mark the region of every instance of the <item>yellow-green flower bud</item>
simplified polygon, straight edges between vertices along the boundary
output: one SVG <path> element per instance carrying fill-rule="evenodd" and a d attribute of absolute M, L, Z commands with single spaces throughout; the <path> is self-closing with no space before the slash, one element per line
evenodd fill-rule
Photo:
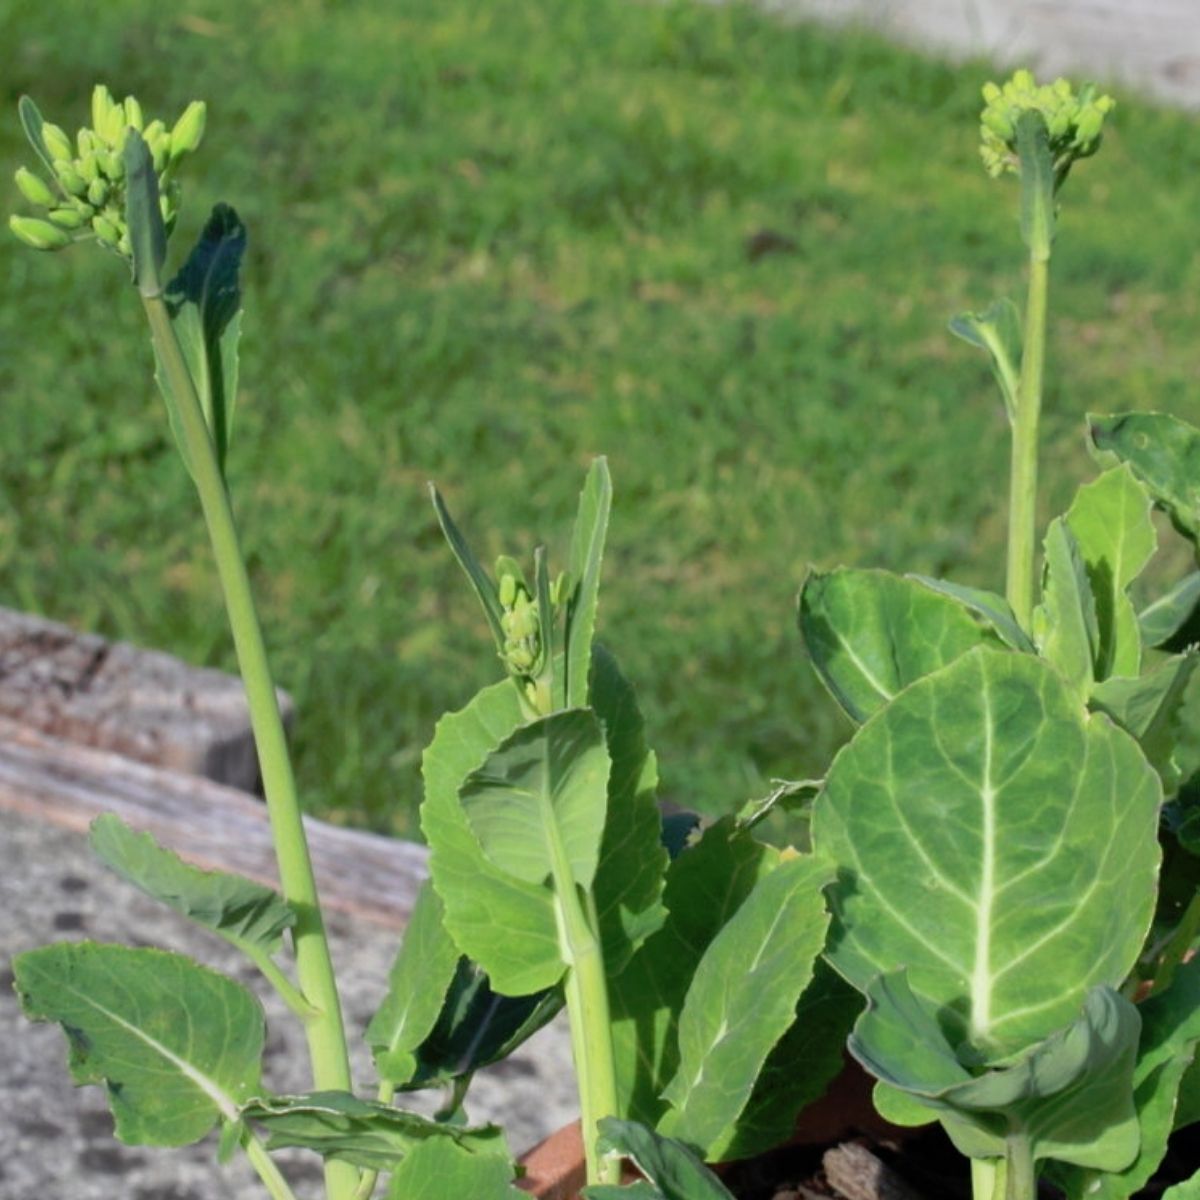
<path fill-rule="evenodd" d="M 96 215 L 92 221 L 92 228 L 98 240 L 102 243 L 116 249 L 121 236 L 120 232 L 112 222 L 102 215 Z"/>
<path fill-rule="evenodd" d="M 173 127 L 170 137 L 170 159 L 176 161 L 197 149 L 203 137 L 206 121 L 206 104 L 202 101 L 192 101 L 185 109 Z"/>
<path fill-rule="evenodd" d="M 98 209 L 104 206 L 109 194 L 109 185 L 101 179 L 97 178 L 88 185 L 87 200 L 92 206 Z"/>
<path fill-rule="evenodd" d="M 169 227 L 171 227 L 176 217 L 175 197 L 168 192 L 164 192 L 160 194 L 159 201 L 160 212 L 164 222 Z"/>
<path fill-rule="evenodd" d="M 28 169 L 20 167 L 15 174 L 15 181 L 23 196 L 32 204 L 43 207 L 53 206 L 57 201 L 56 195 L 41 177 Z"/>
<path fill-rule="evenodd" d="M 113 115 L 115 104 L 109 89 L 104 84 L 96 84 L 93 89 L 91 104 L 92 126 L 100 138 L 108 140 L 108 131 Z"/>
<path fill-rule="evenodd" d="M 124 101 L 125 124 L 139 131 L 143 130 L 144 117 L 142 108 L 138 100 L 132 96 L 127 96 Z"/>
<path fill-rule="evenodd" d="M 122 159 L 110 150 L 103 150 L 96 156 L 102 174 L 112 182 L 118 182 L 124 178 L 124 164 Z"/>
<path fill-rule="evenodd" d="M 82 178 L 90 185 L 100 178 L 99 166 L 95 151 L 90 151 L 76 162 L 76 166 Z"/>
<path fill-rule="evenodd" d="M 506 609 L 510 609 L 513 605 L 516 598 L 517 586 L 517 580 L 510 574 L 506 574 L 500 579 L 499 588 L 499 602 Z"/>
<path fill-rule="evenodd" d="M 47 221 L 36 218 L 24 217 L 14 215 L 9 218 L 9 226 L 13 233 L 27 245 L 35 249 L 48 251 L 61 249 L 71 244 L 72 240 L 70 234 Z"/>
<path fill-rule="evenodd" d="M 65 132 L 58 126 L 51 123 L 44 123 L 41 130 L 43 141 L 52 160 L 70 162 L 74 157 L 72 144 Z"/>
<path fill-rule="evenodd" d="M 87 185 L 82 177 L 71 163 L 60 160 L 56 160 L 54 165 L 56 174 L 65 189 L 73 195 L 82 196 L 86 193 Z"/>
<path fill-rule="evenodd" d="M 132 257 L 131 239 L 127 230 L 122 234 L 117 246 L 118 252 L 127 259 Z"/>
<path fill-rule="evenodd" d="M 60 228 L 70 231 L 82 228 L 86 222 L 86 218 L 75 207 L 64 207 L 51 210 L 48 214 L 48 219 L 54 224 Z"/>

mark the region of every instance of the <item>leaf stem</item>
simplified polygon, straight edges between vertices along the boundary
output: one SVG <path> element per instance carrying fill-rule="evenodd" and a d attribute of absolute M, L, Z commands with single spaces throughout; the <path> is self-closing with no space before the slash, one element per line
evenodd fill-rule
<path fill-rule="evenodd" d="M 245 564 L 240 551 L 231 505 L 196 389 L 161 295 L 142 296 L 153 341 L 168 382 L 177 399 L 184 441 L 205 518 L 224 595 L 254 733 L 283 894 L 297 914 L 292 932 L 300 990 L 317 1013 L 304 1022 L 315 1086 L 322 1090 L 352 1090 L 341 1009 L 280 711 Z M 329 1200 L 349 1200 L 358 1184 L 358 1172 L 351 1164 L 328 1162 L 325 1169 Z"/>
<path fill-rule="evenodd" d="M 972 1194 L 973 1200 L 1004 1200 L 1004 1173 L 1003 1160 L 992 1158 L 974 1158 L 970 1160 Z"/>
<path fill-rule="evenodd" d="M 270 955 L 260 948 L 238 941 L 239 948 L 251 959 L 287 1006 L 300 1020 L 307 1021 L 321 1017 L 321 1011 L 310 1004 L 301 991 L 296 987 Z"/>
<path fill-rule="evenodd" d="M 294 1193 L 261 1142 L 250 1130 L 245 1129 L 242 1139 L 242 1146 L 255 1170 L 262 1180 L 273 1200 L 296 1200 Z"/>
<path fill-rule="evenodd" d="M 1006 1142 L 1007 1146 L 1004 1167 L 1006 1179 L 1005 1200 L 1036 1200 L 1037 1190 L 1036 1171 L 1029 1134 L 1022 1132 L 1009 1132 Z"/>
<path fill-rule="evenodd" d="M 1021 370 L 1012 433 L 1007 572 L 1007 598 L 1018 622 L 1028 633 L 1033 609 L 1036 537 L 1039 425 L 1043 385 L 1049 270 L 1049 258 L 1031 254 Z"/>

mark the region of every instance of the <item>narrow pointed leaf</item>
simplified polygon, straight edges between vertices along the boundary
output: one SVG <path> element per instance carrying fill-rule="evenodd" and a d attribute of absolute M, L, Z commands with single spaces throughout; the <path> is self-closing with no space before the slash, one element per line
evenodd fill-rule
<path fill-rule="evenodd" d="M 1014 649 L 1024 652 L 1033 653 L 1035 648 L 1027 633 L 1022 629 L 1005 598 L 995 593 L 982 589 L 973 588 L 922 575 L 911 574 L 907 577 L 935 591 L 956 599 L 994 630 L 1003 642 Z"/>
<path fill-rule="evenodd" d="M 829 865 L 808 855 L 787 859 L 758 884 L 706 950 L 693 976 L 678 1023 L 679 1068 L 664 1094 L 672 1108 L 657 1125 L 660 1131 L 698 1148 L 709 1161 L 723 1160 L 735 1137 L 737 1119 L 744 1108 L 768 1054 L 792 1024 L 799 998 L 812 979 L 815 961 L 824 944 L 829 919 L 821 889 L 834 878 Z"/>
<path fill-rule="evenodd" d="M 388 1200 L 449 1200 L 455 1198 L 474 1200 L 524 1200 L 526 1194 L 513 1186 L 514 1171 L 510 1162 L 495 1154 L 480 1154 L 446 1139 L 424 1142 L 413 1148 L 392 1175 L 387 1193 Z"/>
<path fill-rule="evenodd" d="M 691 1150 L 680 1142 L 663 1136 L 635 1122 L 610 1117 L 601 1120 L 598 1144 L 601 1153 L 617 1153 L 630 1159 L 666 1200 L 733 1200 L 731 1193 Z"/>
<path fill-rule="evenodd" d="M 767 795 L 746 802 L 737 813 L 738 828 L 749 831 L 777 810 L 788 813 L 798 813 L 809 807 L 823 784 L 823 780 L 772 780 L 773 786 Z"/>
<path fill-rule="evenodd" d="M 982 349 L 988 354 L 994 375 L 1001 390 L 1010 421 L 1015 417 L 1022 340 L 1021 319 L 1015 304 L 1007 297 L 996 301 L 981 313 L 963 312 L 949 322 L 949 330 L 963 340 Z"/>
<path fill-rule="evenodd" d="M 1172 416 L 1158 413 L 1130 413 L 1107 416 L 1088 414 L 1091 441 L 1099 461 L 1104 465 L 1127 463 L 1158 505 L 1166 510 L 1178 530 L 1194 542 L 1200 534 L 1200 430 Z"/>
<path fill-rule="evenodd" d="M 566 620 L 566 660 L 567 692 L 565 702 L 568 707 L 585 707 L 588 703 L 588 673 L 592 658 L 592 644 L 595 627 L 602 559 L 611 507 L 612 489 L 606 459 L 602 457 L 594 460 L 581 494 L 569 550 L 569 575 L 572 585 Z"/>
<path fill-rule="evenodd" d="M 1141 635 L 1138 618 L 1128 594 L 1129 587 L 1146 566 L 1156 549 L 1157 539 L 1151 518 L 1150 498 L 1127 465 L 1107 471 L 1091 483 L 1080 488 L 1065 517 L 1084 561 L 1095 600 L 1099 642 L 1096 658 L 1096 679 L 1103 680 L 1113 676 L 1137 676 L 1141 663 Z"/>
<path fill-rule="evenodd" d="M 406 1090 L 448 1085 L 508 1056 L 561 1011 L 564 1001 L 559 987 L 519 997 L 502 996 L 492 990 L 484 970 L 464 956 L 458 960 L 456 970 L 433 1028 L 415 1051 L 416 1066 L 410 1078 L 399 1086 Z"/>
<path fill-rule="evenodd" d="M 430 482 L 429 490 L 441 529 L 455 557 L 468 577 L 482 606 L 490 629 L 498 647 L 503 646 L 504 636 L 501 624 L 502 611 L 495 584 L 481 565 L 453 519 L 437 488 Z"/>
<path fill-rule="evenodd" d="M 811 573 L 801 590 L 799 614 L 801 632 L 815 669 L 835 699 L 853 720 L 861 723 L 889 702 L 906 686 L 954 660 L 972 647 L 996 640 L 955 600 L 909 579 L 876 570 L 839 569 L 827 574 Z"/>
<path fill-rule="evenodd" d="M 181 955 L 155 950 L 83 942 L 61 943 L 18 955 L 13 963 L 17 989 L 25 1014 L 33 1020 L 61 1023 L 70 1044 L 69 1064 L 75 1084 L 105 1084 L 119 1139 L 132 1144 L 182 1146 L 202 1139 L 219 1121 L 238 1121 L 240 1105 L 258 1089 L 264 1038 L 264 1019 L 258 1000 L 241 985 Z"/>
<path fill-rule="evenodd" d="M 445 908 L 445 924 L 461 950 L 485 970 L 497 990 L 508 995 L 525 995 L 555 985 L 563 973 L 552 892 L 544 886 L 523 882 L 497 866 L 484 854 L 459 802 L 459 786 L 498 745 L 517 730 L 523 719 L 516 690 L 507 679 L 480 692 L 464 710 L 443 717 L 423 758 L 425 797 L 421 812 L 422 830 L 429 846 L 431 877 Z"/>
<path fill-rule="evenodd" d="M 607 973 L 614 976 L 627 963 L 634 952 L 667 919 L 662 897 L 668 855 L 662 840 L 662 822 L 657 803 L 657 769 L 655 756 L 646 744 L 643 720 L 632 685 L 624 678 L 614 657 L 600 644 L 594 645 L 591 675 L 592 706 L 603 724 L 611 765 L 607 793 L 607 813 L 593 889 Z"/>
<path fill-rule="evenodd" d="M 813 848 L 839 865 L 839 879 L 830 892 L 834 916 L 828 955 L 837 969 L 864 992 L 875 975 L 907 966 L 913 992 L 942 1011 L 942 1020 L 986 1062 L 1019 1051 L 1073 1020 L 1093 985 L 1122 985 L 1140 951 L 1153 914 L 1154 882 L 1160 858 L 1157 835 L 1161 785 L 1134 741 L 1102 715 L 1088 716 L 1056 670 L 1032 656 L 978 649 L 912 686 L 858 733 L 836 758 L 812 813 Z"/>
<path fill-rule="evenodd" d="M 459 791 L 462 808 L 485 856 L 504 872 L 528 884 L 541 884 L 550 878 L 556 867 L 556 855 L 560 847 L 574 884 L 589 889 L 595 874 L 604 824 L 610 762 L 601 725 L 590 709 L 560 711 L 519 728 L 487 757 L 483 764 L 468 776 Z"/>
<path fill-rule="evenodd" d="M 426 881 L 412 910 L 400 949 L 390 971 L 387 995 L 368 1025 L 366 1035 L 380 1080 L 400 1087 L 410 1081 L 418 1066 L 417 1052 L 434 1028 L 454 978 L 459 961 L 459 951 L 445 928 L 442 902 L 430 883 Z"/>
<path fill-rule="evenodd" d="M 140 294 L 148 298 L 160 296 L 163 291 L 163 273 L 166 257 L 166 231 L 159 204 L 159 191 L 157 177 L 150 152 L 141 134 L 131 128 L 127 135 L 123 155 L 126 183 L 126 216 L 133 257 L 133 280 Z"/>
<path fill-rule="evenodd" d="M 1081 697 L 1088 695 L 1095 676 L 1095 663 L 1099 646 L 1099 630 L 1095 602 L 1085 564 L 1072 531 L 1060 517 L 1049 525 L 1044 547 L 1045 561 L 1042 603 L 1033 615 L 1035 639 L 1040 653 L 1061 672 Z"/>
<path fill-rule="evenodd" d="M 142 891 L 242 948 L 252 947 L 274 956 L 280 949 L 284 932 L 295 924 L 295 912 L 277 892 L 258 883 L 230 873 L 202 870 L 184 862 L 178 855 L 158 845 L 150 834 L 135 832 L 115 815 L 106 813 L 92 822 L 89 839 L 92 851 L 109 868 Z"/>
<path fill-rule="evenodd" d="M 378 1102 L 362 1100 L 347 1092 L 327 1091 L 292 1096 L 278 1095 L 252 1101 L 243 1108 L 242 1118 L 261 1127 L 268 1134 L 267 1149 L 298 1147 L 311 1150 L 326 1158 L 349 1162 L 366 1169 L 387 1171 L 392 1169 L 421 1143 L 433 1140 L 446 1140 L 482 1156 L 498 1156 L 507 1163 L 508 1155 L 502 1132 L 496 1126 L 462 1126 L 443 1123 Z"/>
<path fill-rule="evenodd" d="M 1165 594 L 1145 607 L 1138 615 L 1143 645 L 1148 648 L 1157 648 L 1177 652 L 1200 641 L 1200 571 L 1194 571 L 1186 576 Z"/>
<path fill-rule="evenodd" d="M 21 95 L 18 104 L 18 114 L 24 132 L 29 143 L 44 165 L 52 180 L 57 180 L 53 164 L 53 159 L 46 146 L 42 132 L 44 122 L 35 102 L 27 95 Z"/>
<path fill-rule="evenodd" d="M 221 203 L 215 207 L 187 261 L 168 286 L 164 294 L 171 320 L 209 427 L 219 465 L 224 470 L 230 439 L 237 392 L 241 304 L 239 272 L 246 245 L 246 230 L 234 209 Z M 164 395 L 180 449 L 187 454 L 177 428 L 179 398 L 169 394 L 170 384 L 161 368 L 155 376 Z"/>
<path fill-rule="evenodd" d="M 647 1124 L 656 1123 L 666 1106 L 661 1094 L 679 1066 L 676 1025 L 695 969 L 709 945 L 755 887 L 777 865 L 780 853 L 736 829 L 732 818 L 726 818 L 707 829 L 697 843 L 683 850 L 669 866 L 663 900 L 668 913 L 665 925 L 651 936 L 609 985 L 620 1110 Z"/>

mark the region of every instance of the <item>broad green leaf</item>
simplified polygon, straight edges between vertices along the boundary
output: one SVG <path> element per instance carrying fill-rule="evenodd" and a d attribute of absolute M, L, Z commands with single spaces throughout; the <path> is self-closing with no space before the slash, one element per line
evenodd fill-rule
<path fill-rule="evenodd" d="M 651 1184 L 643 1180 L 638 1180 L 624 1186 L 614 1185 L 597 1185 L 585 1188 L 581 1194 L 582 1200 L 665 1200 L 663 1193 Z"/>
<path fill-rule="evenodd" d="M 1015 418 L 1022 343 L 1021 318 L 1016 306 L 1008 297 L 996 301 L 981 313 L 963 312 L 949 322 L 949 330 L 963 340 L 984 350 L 989 356 L 993 372 L 1000 387 L 1010 421 Z"/>
<path fill-rule="evenodd" d="M 1018 117 L 1016 123 L 1016 144 L 1020 165 L 1020 225 L 1022 238 L 1034 259 L 1044 261 L 1049 258 L 1054 235 L 1055 216 L 1054 193 L 1054 167 L 1047 126 L 1041 113 L 1028 109 Z"/>
<path fill-rule="evenodd" d="M 1062 673 L 1081 697 L 1087 696 L 1095 677 L 1095 665 L 1099 644 L 1099 630 L 1095 602 L 1085 563 L 1070 527 L 1059 517 L 1050 523 L 1045 540 L 1044 553 L 1043 600 L 1033 615 L 1034 636 L 1040 653 Z"/>
<path fill-rule="evenodd" d="M 807 855 L 788 858 L 758 884 L 708 947 L 693 976 L 678 1023 L 679 1068 L 663 1095 L 672 1108 L 657 1125 L 661 1133 L 683 1140 L 714 1162 L 725 1157 L 736 1133 L 736 1122 L 750 1097 L 755 1082 L 770 1051 L 792 1024 L 799 998 L 812 979 L 815 962 L 823 946 L 829 920 L 821 889 L 834 878 L 828 863 Z"/>
<path fill-rule="evenodd" d="M 225 469 L 237 392 L 241 304 L 239 271 L 246 245 L 246 230 L 234 209 L 220 203 L 213 210 L 193 250 L 164 293 L 173 326 L 197 392 L 212 438 L 219 466 Z M 170 383 L 160 364 L 156 379 L 164 395 L 173 425 L 178 421 L 179 398 L 170 394 Z M 176 427 L 176 438 L 187 462 L 185 443 Z"/>
<path fill-rule="evenodd" d="M 1196 629 L 1196 620 L 1200 613 L 1200 571 L 1193 571 L 1162 596 L 1148 605 L 1137 615 L 1143 644 L 1146 648 L 1158 648 L 1176 652 L 1200 641 L 1200 629 Z"/>
<path fill-rule="evenodd" d="M 466 817 L 486 857 L 499 868 L 527 884 L 542 884 L 553 875 L 559 887 L 567 877 L 578 887 L 590 888 L 596 871 L 604 825 L 610 763 L 600 723 L 591 709 L 572 709 L 551 714 L 519 728 L 499 745 L 463 783 L 458 794 Z"/>
<path fill-rule="evenodd" d="M 478 1154 L 445 1138 L 416 1145 L 392 1174 L 387 1200 L 447 1200 L 460 1197 L 465 1200 L 526 1200 L 526 1194 L 512 1186 L 512 1164 L 497 1154 Z"/>
<path fill-rule="evenodd" d="M 721 1155 L 733 1161 L 749 1157 L 786 1143 L 793 1133 L 798 1114 L 819 1099 L 844 1066 L 844 1048 L 849 1031 L 863 1005 L 857 992 L 822 960 L 818 959 L 812 980 L 801 996 L 791 1026 L 770 1052 L 754 1084 L 753 1090 L 737 1120 L 731 1137 Z"/>
<path fill-rule="evenodd" d="M 220 1121 L 238 1121 L 240 1105 L 258 1089 L 264 1040 L 264 1019 L 258 1000 L 241 985 L 181 955 L 158 950 L 79 942 L 56 944 L 16 956 L 13 965 L 17 989 L 24 1012 L 31 1019 L 62 1024 L 70 1046 L 69 1066 L 75 1084 L 105 1084 L 118 1138 L 130 1144 L 181 1146 L 200 1140 Z"/>
<path fill-rule="evenodd" d="M 1024 652 L 1033 653 L 1035 648 L 1027 633 L 1022 629 L 1005 598 L 995 593 L 917 574 L 911 574 L 907 577 L 927 587 L 957 600 L 994 630 L 1001 640 L 1011 648 Z"/>
<path fill-rule="evenodd" d="M 581 494 L 570 545 L 568 569 L 571 589 L 566 618 L 566 660 L 567 688 L 565 702 L 568 707 L 585 707 L 589 703 L 588 674 L 592 658 L 592 643 L 595 627 L 601 565 L 611 506 L 612 490 L 606 459 L 601 457 L 594 460 Z"/>
<path fill-rule="evenodd" d="M 462 952 L 477 962 L 487 973 L 494 988 L 503 994 L 526 995 L 555 985 L 564 973 L 552 893 L 542 885 L 525 883 L 495 865 L 485 856 L 460 804 L 458 794 L 462 781 L 483 763 L 493 749 L 519 729 L 523 719 L 516 690 L 507 679 L 480 692 L 465 709 L 442 718 L 422 761 L 426 795 L 421 810 L 422 830 L 430 849 L 431 877 L 445 908 L 446 926 Z"/>
<path fill-rule="evenodd" d="M 44 122 L 35 102 L 27 95 L 21 95 L 18 104 L 18 114 L 24 132 L 29 143 L 41 160 L 53 181 L 58 181 L 54 170 L 53 159 L 45 144 L 42 130 Z"/>
<path fill-rule="evenodd" d="M 1189 1179 L 1174 1185 L 1166 1190 L 1162 1195 L 1161 1200 L 1200 1200 L 1200 1170 Z"/>
<path fill-rule="evenodd" d="M 508 1152 L 501 1130 L 493 1125 L 474 1127 L 443 1123 L 375 1101 L 364 1101 L 347 1092 L 329 1091 L 290 1096 L 278 1095 L 251 1100 L 242 1110 L 241 1118 L 262 1127 L 268 1135 L 268 1150 L 296 1147 L 312 1150 L 325 1158 L 346 1161 L 366 1169 L 390 1171 L 423 1141 L 446 1140 L 482 1156 L 494 1156 L 507 1164 Z"/>
<path fill-rule="evenodd" d="M 668 855 L 662 839 L 662 822 L 657 803 L 657 767 L 655 757 L 645 742 L 644 723 L 633 688 L 623 676 L 614 658 L 601 644 L 594 645 L 591 673 L 592 707 L 603 723 L 607 748 L 612 763 L 608 781 L 606 819 L 593 890 L 607 974 L 618 974 L 633 953 L 667 919 L 662 897 Z"/>
<path fill-rule="evenodd" d="M 1027 1136 L 1035 1160 L 1050 1159 L 1113 1172 L 1125 1168 L 1138 1152 L 1139 1134 L 1133 1099 L 1133 1075 L 1140 1023 L 1137 1009 L 1114 990 L 1100 986 L 1089 991 L 1080 1015 L 1070 1024 L 1029 1047 L 1014 1063 L 973 1076 L 962 1064 L 933 1006 L 911 992 L 903 969 L 873 979 L 868 991 L 868 1008 L 857 1023 L 848 1044 L 852 1054 L 879 1079 L 937 1111 L 961 1152 L 976 1157 L 1002 1156 L 1009 1133 Z"/>
<path fill-rule="evenodd" d="M 972 647 L 995 640 L 956 600 L 903 577 L 876 570 L 839 569 L 827 574 L 811 573 L 800 592 L 799 625 L 815 669 L 836 700 L 853 720 L 861 723 L 893 699 L 904 687 L 949 663 Z"/>
<path fill-rule="evenodd" d="M 789 813 L 801 812 L 809 807 L 823 784 L 823 780 L 772 780 L 772 790 L 764 796 L 747 801 L 738 811 L 736 816 L 737 828 L 747 831 L 751 830 L 777 809 Z"/>
<path fill-rule="evenodd" d="M 507 1056 L 553 1018 L 564 1007 L 561 989 L 554 988 L 520 997 L 501 996 L 492 990 L 485 972 L 467 957 L 458 960 L 455 973 L 433 1028 L 415 1052 L 416 1066 L 412 1076 L 401 1086 L 406 1090 L 447 1085 Z"/>
<path fill-rule="evenodd" d="M 733 1200 L 732 1195 L 719 1180 L 689 1148 L 680 1142 L 663 1136 L 637 1122 L 608 1117 L 600 1120 L 598 1146 L 602 1154 L 617 1153 L 630 1159 L 638 1169 L 659 1191 L 666 1200 Z"/>
<path fill-rule="evenodd" d="M 1088 716 L 1056 670 L 1032 656 L 978 649 L 912 686 L 862 729 L 836 758 L 814 807 L 811 831 L 815 850 L 839 864 L 841 874 L 831 893 L 834 915 L 829 954 L 834 966 L 863 992 L 875 975 L 907 965 L 912 990 L 941 1011 L 943 1021 L 986 1062 L 1020 1051 L 1074 1019 L 1092 987 L 1121 985 L 1137 959 L 1152 917 L 1159 852 L 1157 830 L 1161 790 L 1157 777 L 1132 739 L 1102 715 Z"/>
<path fill-rule="evenodd" d="M 1169 658 L 1138 678 L 1111 677 L 1095 687 L 1091 699 L 1091 707 L 1105 713 L 1136 738 L 1147 758 L 1159 773 L 1168 794 L 1174 791 L 1178 782 L 1178 772 L 1173 762 L 1188 684 L 1200 658 L 1195 651 Z"/>
<path fill-rule="evenodd" d="M 122 156 L 126 179 L 126 218 L 132 251 L 133 280 L 140 294 L 148 298 L 161 296 L 163 289 L 163 270 L 166 258 L 166 232 L 160 207 L 158 181 L 149 149 L 139 132 L 129 129 Z"/>
<path fill-rule="evenodd" d="M 1113 676 L 1137 676 L 1141 666 L 1141 632 L 1128 589 L 1144 569 L 1156 549 L 1157 539 L 1151 518 L 1151 500 L 1127 465 L 1107 471 L 1078 491 L 1065 517 L 1082 556 L 1095 600 L 1099 639 L 1095 676 L 1101 681 Z"/>
<path fill-rule="evenodd" d="M 466 574 L 481 603 L 490 629 L 498 647 L 504 644 L 504 635 L 501 623 L 502 612 L 496 586 L 479 562 L 453 519 L 436 486 L 430 482 L 429 491 L 441 529 L 455 557 Z"/>
<path fill-rule="evenodd" d="M 1200 1122 L 1200 1060 L 1194 1059 L 1192 1065 L 1185 1071 L 1178 1090 L 1174 1124 L 1174 1128 L 1183 1128 Z"/>
<path fill-rule="evenodd" d="M 519 1200 L 525 1200 L 526 1194 L 513 1186 L 513 1168 L 509 1161 L 495 1154 L 479 1154 L 445 1139 L 426 1142 L 413 1148 L 393 1174 L 386 1194 L 389 1200 Z"/>
<path fill-rule="evenodd" d="M 697 843 L 683 850 L 669 867 L 663 900 L 668 912 L 666 924 L 648 940 L 610 984 L 614 1047 L 621 1111 L 649 1124 L 656 1123 L 666 1106 L 660 1095 L 679 1065 L 675 1028 L 693 973 L 707 947 L 761 879 L 776 866 L 780 853 L 735 828 L 732 818 L 726 818 L 707 829 Z"/>
<path fill-rule="evenodd" d="M 417 1052 L 435 1027 L 454 978 L 460 957 L 457 947 L 445 929 L 443 906 L 431 883 L 426 880 L 412 910 L 400 949 L 391 968 L 387 995 L 368 1025 L 365 1035 L 380 1079 L 396 1086 L 402 1086 L 410 1081 L 418 1066 Z"/>
<path fill-rule="evenodd" d="M 1107 416 L 1088 414 L 1091 441 L 1101 464 L 1127 463 L 1155 501 L 1166 510 L 1178 530 L 1194 542 L 1200 534 L 1200 430 L 1172 416 L 1158 413 L 1129 413 Z"/>
<path fill-rule="evenodd" d="M 113 814 L 105 814 L 92 821 L 89 838 L 92 851 L 106 866 L 148 895 L 215 932 L 238 947 L 273 955 L 280 950 L 284 932 L 295 924 L 295 912 L 273 889 L 233 874 L 196 868 L 161 846 L 147 833 L 137 833 Z"/>

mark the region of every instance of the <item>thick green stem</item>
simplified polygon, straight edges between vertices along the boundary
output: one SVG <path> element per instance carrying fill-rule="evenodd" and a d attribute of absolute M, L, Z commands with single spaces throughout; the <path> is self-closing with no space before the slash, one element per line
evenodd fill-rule
<path fill-rule="evenodd" d="M 1036 1200 L 1037 1190 L 1036 1170 L 1032 1152 L 1032 1148 L 1027 1132 L 1013 1132 L 1007 1136 L 1007 1151 L 1004 1166 L 1006 1179 L 1005 1200 Z"/>
<path fill-rule="evenodd" d="M 352 1090 L 341 1009 L 279 706 L 245 565 L 241 555 L 230 501 L 195 387 L 161 296 L 142 296 L 160 364 L 177 405 L 184 443 L 208 528 L 230 622 L 256 744 L 283 894 L 297 915 L 292 932 L 298 981 L 305 1000 L 319 1011 L 304 1023 L 316 1089 Z M 331 1162 L 326 1165 L 328 1200 L 349 1200 L 358 1184 L 358 1171 L 350 1164 Z"/>
<path fill-rule="evenodd" d="M 273 1200 L 296 1200 L 294 1193 L 260 1141 L 248 1129 L 242 1137 L 242 1146 L 254 1168 L 266 1187 Z"/>
<path fill-rule="evenodd" d="M 1002 1159 L 970 1158 L 972 1195 L 973 1200 L 1004 1200 L 1004 1164 Z"/>
<path fill-rule="evenodd" d="M 1013 423 L 1007 570 L 1007 599 L 1019 623 L 1028 631 L 1033 610 L 1036 538 L 1039 424 L 1043 383 L 1049 268 L 1049 257 L 1031 255 L 1021 371 Z"/>

